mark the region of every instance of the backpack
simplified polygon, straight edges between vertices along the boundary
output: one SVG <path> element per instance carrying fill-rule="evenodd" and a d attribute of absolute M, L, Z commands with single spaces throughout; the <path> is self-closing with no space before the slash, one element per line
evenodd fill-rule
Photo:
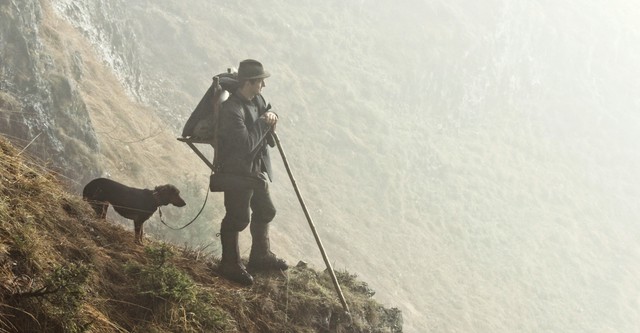
<path fill-rule="evenodd" d="M 182 137 L 200 141 L 204 141 L 213 143 L 216 139 L 216 125 L 218 118 L 218 113 L 222 104 L 228 97 L 230 93 L 234 92 L 237 88 L 239 83 L 237 79 L 237 73 L 233 73 L 229 72 L 219 74 L 214 76 L 212 84 L 208 89 L 186 122 L 182 132 Z"/>

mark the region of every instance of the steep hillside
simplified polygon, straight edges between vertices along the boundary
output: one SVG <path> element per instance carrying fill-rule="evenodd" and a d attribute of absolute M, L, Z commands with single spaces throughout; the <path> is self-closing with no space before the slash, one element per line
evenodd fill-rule
<path fill-rule="evenodd" d="M 263 92 L 280 114 L 279 135 L 334 267 L 356 273 L 378 292 L 375 300 L 402 310 L 405 332 L 635 332 L 640 325 L 639 291 L 640 217 L 640 155 L 635 143 L 640 140 L 639 79 L 640 12 L 635 0 L 539 1 L 406 0 L 310 1 L 251 0 L 236 2 L 153 0 L 0 0 L 0 130 L 24 151 L 37 157 L 76 193 L 91 178 L 104 175 L 142 188 L 172 182 L 187 196 L 187 207 L 165 210 L 167 221 L 175 227 L 192 218 L 204 202 L 209 171 L 176 136 L 213 76 L 247 57 L 261 60 L 272 74 Z M 318 267 L 323 264 L 278 156 L 274 154 L 273 198 L 279 211 L 273 226 L 273 248 L 290 262 L 307 261 Z M 212 193 L 198 222 L 176 233 L 152 218 L 147 229 L 152 236 L 219 254 L 219 240 L 215 237 L 223 212 L 221 195 Z M 248 251 L 248 233 L 242 233 L 241 251 Z M 110 220 L 130 225 L 113 215 Z"/>
<path fill-rule="evenodd" d="M 95 220 L 89 207 L 78 196 L 65 191 L 57 179 L 31 160 L 26 160 L 3 137 L 0 141 L 0 304 L 0 332 L 243 332 L 402 332 L 402 319 L 398 309 L 386 309 L 371 299 L 374 292 L 363 282 L 346 272 L 338 272 L 351 310 L 351 317 L 345 314 L 335 295 L 328 275 L 300 264 L 284 274 L 258 275 L 256 284 L 250 288 L 243 288 L 218 277 L 215 268 L 218 261 L 203 249 L 187 247 L 181 248 L 149 239 L 145 247 L 133 245 L 131 228 L 122 228 L 111 221 Z"/>

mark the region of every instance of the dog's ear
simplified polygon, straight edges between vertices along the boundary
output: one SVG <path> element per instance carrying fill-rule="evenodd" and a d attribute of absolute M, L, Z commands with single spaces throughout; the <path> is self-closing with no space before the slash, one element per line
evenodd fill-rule
<path fill-rule="evenodd" d="M 154 188 L 154 192 L 159 194 L 162 195 L 171 195 L 175 193 L 179 193 L 180 191 L 174 186 L 170 184 L 167 184 L 163 185 L 157 186 Z"/>
<path fill-rule="evenodd" d="M 170 204 L 181 207 L 187 204 L 180 196 L 180 191 L 175 186 L 170 184 L 165 185 L 158 186 L 154 189 L 154 193 L 160 198 L 161 203 L 165 205 Z"/>

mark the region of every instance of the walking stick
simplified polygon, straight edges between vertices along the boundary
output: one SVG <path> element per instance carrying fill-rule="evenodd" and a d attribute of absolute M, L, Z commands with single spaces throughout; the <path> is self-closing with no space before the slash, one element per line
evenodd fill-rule
<path fill-rule="evenodd" d="M 344 309 L 347 314 L 349 313 L 349 309 L 342 291 L 335 274 L 316 229 L 311 217 L 307 209 L 306 205 L 298 188 L 295 180 L 290 168 L 285 154 L 278 136 L 275 132 L 271 132 L 276 143 L 286 169 L 294 189 L 302 208 L 316 241 L 330 275 L 335 288 Z"/>

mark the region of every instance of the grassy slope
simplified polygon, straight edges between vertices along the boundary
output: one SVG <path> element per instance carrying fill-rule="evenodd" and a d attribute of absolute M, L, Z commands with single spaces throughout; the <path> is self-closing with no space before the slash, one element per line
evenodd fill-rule
<path fill-rule="evenodd" d="M 53 176 L 43 171 L 40 166 L 19 156 L 18 151 L 4 139 L 0 139 L 0 290 L 0 332 L 215 332 L 317 332 L 321 331 L 354 332 L 401 332 L 401 318 L 398 310 L 384 308 L 370 298 L 372 292 L 367 285 L 344 271 L 338 274 L 351 308 L 352 320 L 344 315 L 327 275 L 302 266 L 293 268 L 286 274 L 260 275 L 252 288 L 242 288 L 219 278 L 215 270 L 217 260 L 198 249 L 177 247 L 151 240 L 145 248 L 133 245 L 131 232 L 108 221 L 94 220 L 88 206 L 77 196 L 66 191 Z"/>
<path fill-rule="evenodd" d="M 343 4 L 337 1 L 309 2 L 255 1 L 247 3 L 178 2 L 127 2 L 140 17 L 133 20 L 143 44 L 146 89 L 157 87 L 155 103 L 185 118 L 215 73 L 247 56 L 261 59 L 273 73 L 265 92 L 281 113 L 280 135 L 334 265 L 362 275 L 379 292 L 378 299 L 401 307 L 407 322 L 404 330 L 420 332 L 426 327 L 436 331 L 604 331 L 608 327 L 637 327 L 637 304 L 628 290 L 636 290 L 638 191 L 636 133 L 637 117 L 620 110 L 638 108 L 628 100 L 638 86 L 635 53 L 618 45 L 639 45 L 634 34 L 622 34 L 622 43 L 608 37 L 606 21 L 619 30 L 620 17 L 599 16 L 577 2 L 542 10 L 536 4 L 504 2 L 473 4 L 463 1 L 420 2 L 410 17 L 397 15 L 407 8 L 380 1 Z M 81 45 L 86 76 L 79 88 L 89 101 L 96 126 L 103 151 L 101 163 L 112 176 L 138 186 L 150 186 L 159 181 L 178 182 L 191 197 L 187 208 L 196 209 L 204 194 L 207 169 L 172 138 L 178 133 L 169 126 L 152 138 L 144 128 L 129 128 L 129 120 L 139 118 L 143 124 L 155 124 L 160 113 L 130 102 L 116 81 L 91 54 L 91 46 Z M 279 211 L 273 235 L 276 251 L 288 259 L 320 260 L 282 168 L 276 165 L 277 179 L 273 187 Z M 182 240 L 197 236 L 218 243 L 213 237 L 221 213 L 215 211 L 198 227 L 175 236 Z M 50 34 L 59 33 L 68 52 L 60 58 L 68 58 L 82 37 L 72 29 L 57 25 Z M 148 227 L 158 238 L 170 232 L 153 221 Z M 188 220 L 194 213 L 186 210 L 171 222 Z M 593 51 L 606 53 L 601 62 L 591 62 Z M 570 14 L 589 18 L 586 25 L 576 23 Z M 598 93 L 616 90 L 616 98 L 604 99 Z M 220 197 L 212 198 L 209 207 L 220 208 Z"/>

